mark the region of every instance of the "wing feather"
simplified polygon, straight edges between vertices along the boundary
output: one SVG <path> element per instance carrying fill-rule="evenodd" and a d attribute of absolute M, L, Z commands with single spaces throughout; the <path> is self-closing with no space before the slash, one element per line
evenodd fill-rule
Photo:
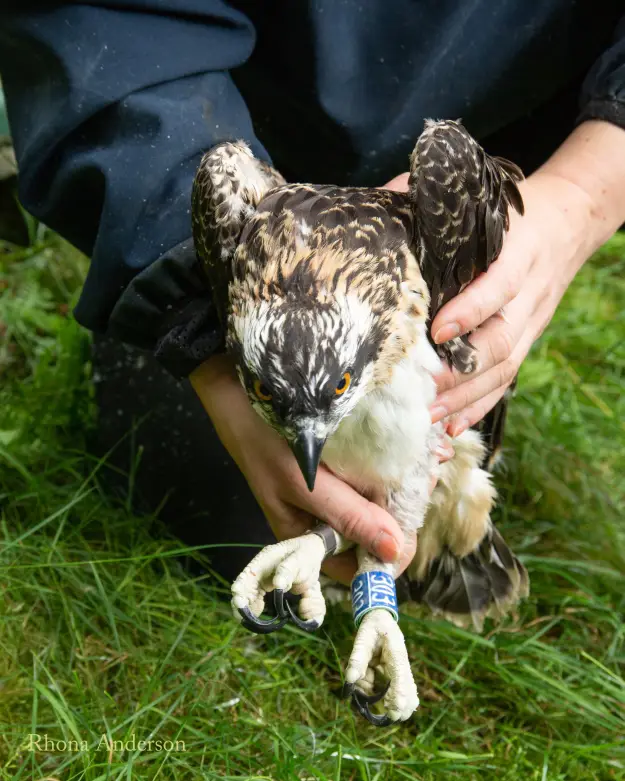
<path fill-rule="evenodd" d="M 411 157 L 409 195 L 415 215 L 415 241 L 422 272 L 431 294 L 431 320 L 438 311 L 495 261 L 501 252 L 504 236 L 509 227 L 509 211 L 511 207 L 523 215 L 523 200 L 517 184 L 523 177 L 521 170 L 513 163 L 502 158 L 489 156 L 458 121 L 428 121 Z M 458 370 L 465 372 L 474 369 L 473 349 L 467 337 L 437 348 Z"/>
<path fill-rule="evenodd" d="M 208 278 L 220 319 L 225 325 L 227 314 L 228 286 L 232 278 L 232 259 L 244 225 L 254 213 L 259 202 L 272 189 L 285 183 L 283 177 L 274 169 L 254 157 L 246 143 L 240 141 L 221 143 L 209 150 L 203 157 L 194 181 L 192 197 L 192 214 L 193 234 L 196 251 Z"/>

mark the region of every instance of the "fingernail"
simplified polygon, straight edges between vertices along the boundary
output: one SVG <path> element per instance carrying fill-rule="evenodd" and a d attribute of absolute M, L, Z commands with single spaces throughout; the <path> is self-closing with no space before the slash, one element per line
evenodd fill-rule
<path fill-rule="evenodd" d="M 453 423 L 451 427 L 450 432 L 453 437 L 457 437 L 469 428 L 470 423 L 467 418 L 462 417 L 458 419 Z"/>
<path fill-rule="evenodd" d="M 372 549 L 374 554 L 384 562 L 393 562 L 398 560 L 400 556 L 400 546 L 395 538 L 386 531 L 380 531 L 373 542 Z"/>
<path fill-rule="evenodd" d="M 435 344 L 440 344 L 450 340 L 460 334 L 460 327 L 458 323 L 449 323 L 437 330 L 433 337 Z"/>
<path fill-rule="evenodd" d="M 430 409 L 431 419 L 433 424 L 438 422 L 448 414 L 448 411 L 446 407 L 441 405 L 436 405 Z"/>

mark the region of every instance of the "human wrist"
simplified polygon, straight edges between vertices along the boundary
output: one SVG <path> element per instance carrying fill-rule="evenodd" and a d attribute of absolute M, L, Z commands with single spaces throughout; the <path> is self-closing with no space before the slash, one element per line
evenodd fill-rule
<path fill-rule="evenodd" d="M 625 221 L 625 130 L 606 122 L 598 120 L 589 120 L 579 125 L 556 152 L 533 176 L 539 177 L 545 175 L 556 177 L 569 185 L 568 190 L 574 207 L 569 215 L 578 230 L 583 230 L 590 254 L 607 241 Z"/>
<path fill-rule="evenodd" d="M 588 258 L 609 238 L 597 223 L 592 202 L 587 193 L 567 179 L 549 171 L 541 169 L 528 178 L 522 191 L 526 204 L 526 215 L 537 229 L 535 245 L 535 250 L 546 258 L 549 257 L 554 266 L 571 268 L 573 276 Z"/>
<path fill-rule="evenodd" d="M 210 412 L 209 406 L 211 397 L 231 383 L 235 376 L 234 367 L 231 359 L 226 353 L 220 353 L 212 356 L 203 362 L 193 370 L 189 376 L 189 380 L 196 393 Z"/>

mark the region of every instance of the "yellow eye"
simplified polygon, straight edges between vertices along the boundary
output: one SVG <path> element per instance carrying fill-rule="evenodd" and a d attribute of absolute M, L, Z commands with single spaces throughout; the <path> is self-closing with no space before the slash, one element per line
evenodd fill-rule
<path fill-rule="evenodd" d="M 266 386 L 257 378 L 254 383 L 254 391 L 256 395 L 261 401 L 266 402 L 270 401 L 272 399 L 272 395 Z"/>
<path fill-rule="evenodd" d="M 349 387 L 351 383 L 351 376 L 349 372 L 345 372 L 340 381 L 335 388 L 335 392 L 337 396 L 339 396 L 345 393 Z"/>

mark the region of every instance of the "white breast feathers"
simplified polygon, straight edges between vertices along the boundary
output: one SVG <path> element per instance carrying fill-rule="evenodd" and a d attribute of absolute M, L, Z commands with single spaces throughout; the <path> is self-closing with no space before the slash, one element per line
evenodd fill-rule
<path fill-rule="evenodd" d="M 441 362 L 428 341 L 423 324 L 419 339 L 406 357 L 395 366 L 388 383 L 369 392 L 349 416 L 345 418 L 326 444 L 323 457 L 328 467 L 364 495 L 386 496 L 387 491 L 404 483 L 409 473 L 431 471 L 432 427 L 429 408 L 434 400 L 436 391 L 433 375 L 441 369 Z"/>

